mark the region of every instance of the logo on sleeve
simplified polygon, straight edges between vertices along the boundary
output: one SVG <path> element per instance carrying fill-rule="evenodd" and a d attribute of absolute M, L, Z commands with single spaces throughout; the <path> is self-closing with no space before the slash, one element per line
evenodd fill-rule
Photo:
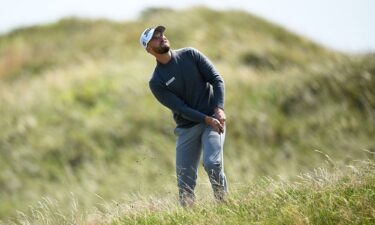
<path fill-rule="evenodd" d="M 171 79 L 166 82 L 166 86 L 169 86 L 175 79 L 175 77 L 172 77 Z"/>

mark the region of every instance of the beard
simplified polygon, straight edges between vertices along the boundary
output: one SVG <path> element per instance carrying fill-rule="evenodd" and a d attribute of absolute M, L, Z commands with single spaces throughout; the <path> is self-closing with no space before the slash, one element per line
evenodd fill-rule
<path fill-rule="evenodd" d="M 168 52 L 169 52 L 170 48 L 170 46 L 168 45 L 161 45 L 157 47 L 154 47 L 153 49 L 154 51 L 159 54 L 164 54 Z"/>

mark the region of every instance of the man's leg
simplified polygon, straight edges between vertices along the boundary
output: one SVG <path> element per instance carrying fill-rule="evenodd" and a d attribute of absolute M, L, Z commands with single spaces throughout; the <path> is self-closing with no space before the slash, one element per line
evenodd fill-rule
<path fill-rule="evenodd" d="M 201 135 L 204 129 L 204 125 L 199 124 L 189 128 L 176 128 L 175 133 L 178 137 L 176 147 L 176 170 L 179 193 L 180 202 L 182 206 L 189 206 L 194 202 L 195 198 L 194 189 L 196 185 L 197 174 L 197 170 L 199 163 L 201 152 L 202 147 L 201 140 Z"/>
<path fill-rule="evenodd" d="M 225 138 L 225 132 L 221 134 L 213 130 L 210 126 L 207 125 L 202 137 L 203 149 L 203 164 L 206 171 L 208 175 L 213 189 L 214 195 L 216 199 L 222 201 L 227 193 L 227 182 L 224 171 L 223 151 L 223 147 Z"/>

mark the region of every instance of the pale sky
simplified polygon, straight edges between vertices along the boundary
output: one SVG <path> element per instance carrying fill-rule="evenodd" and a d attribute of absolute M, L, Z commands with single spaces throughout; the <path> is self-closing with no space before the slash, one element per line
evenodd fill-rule
<path fill-rule="evenodd" d="M 106 0 L 102 1 L 96 0 L 1 0 L 0 9 L 0 33 L 5 33 L 17 27 L 49 23 L 68 16 L 75 16 L 91 18 L 105 18 L 118 21 L 133 20 L 137 19 L 139 12 L 148 7 L 168 7 L 178 9 L 198 5 L 204 5 L 214 9 L 240 9 L 262 17 L 310 39 L 318 43 L 336 50 L 351 52 L 375 52 L 375 0 L 246 0 L 161 0 L 157 1 L 145 0 Z"/>

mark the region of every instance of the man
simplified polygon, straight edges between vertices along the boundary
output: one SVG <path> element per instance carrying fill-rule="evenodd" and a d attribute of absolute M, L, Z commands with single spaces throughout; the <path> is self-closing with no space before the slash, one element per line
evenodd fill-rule
<path fill-rule="evenodd" d="M 188 206 L 194 203 L 195 198 L 194 189 L 196 185 L 197 174 L 197 170 L 203 147 L 203 165 L 208 175 L 213 189 L 214 195 L 217 200 L 222 201 L 227 193 L 227 181 L 224 173 L 223 156 L 223 147 L 225 135 L 225 123 L 226 117 L 224 111 L 224 82 L 222 78 L 215 69 L 211 62 L 200 52 L 192 48 L 185 48 L 177 50 L 171 50 L 169 42 L 163 32 L 167 29 L 163 26 L 159 26 L 152 28 L 148 28 L 140 35 L 140 43 L 145 50 L 156 58 L 157 65 L 149 82 L 150 89 L 158 101 L 172 111 L 174 119 L 177 125 L 174 133 L 178 136 L 176 146 L 176 169 L 179 192 L 179 198 L 182 206 Z"/>

